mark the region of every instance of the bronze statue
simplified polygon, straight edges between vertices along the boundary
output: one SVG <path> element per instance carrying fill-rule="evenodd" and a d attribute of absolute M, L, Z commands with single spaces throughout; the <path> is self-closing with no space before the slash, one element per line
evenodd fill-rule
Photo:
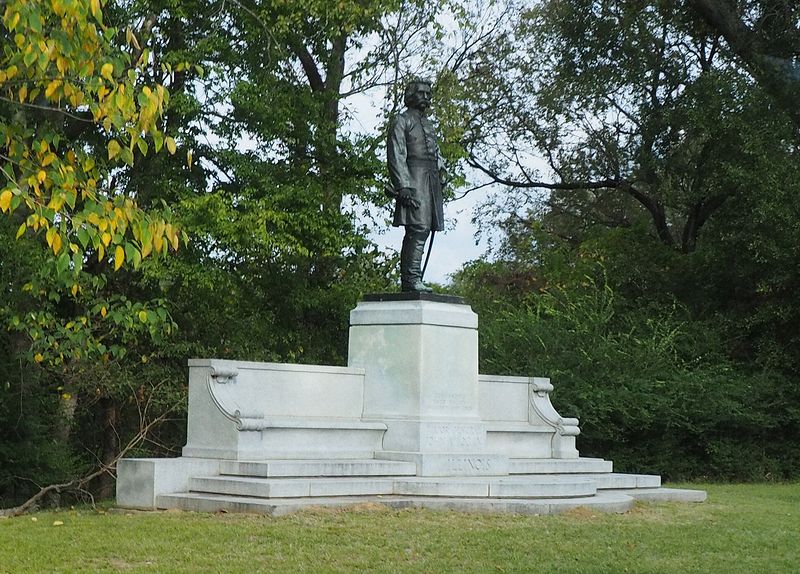
<path fill-rule="evenodd" d="M 387 144 L 388 166 L 392 188 L 389 193 L 396 199 L 393 226 L 406 226 L 401 253 L 401 291 L 430 292 L 431 288 L 425 285 L 422 280 L 423 273 L 422 258 L 426 241 L 430 233 L 444 230 L 442 186 L 443 161 L 432 124 L 426 115 L 431 103 L 432 93 L 430 82 L 423 80 L 413 80 L 405 87 L 404 102 L 408 108 L 390 121 Z"/>

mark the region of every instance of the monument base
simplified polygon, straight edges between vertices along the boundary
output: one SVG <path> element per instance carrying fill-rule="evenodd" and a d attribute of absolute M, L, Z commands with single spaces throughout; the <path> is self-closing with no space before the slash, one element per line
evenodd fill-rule
<path fill-rule="evenodd" d="M 611 461 L 580 457 L 574 441 L 579 432 L 578 419 L 561 417 L 550 402 L 552 386 L 547 378 L 478 376 L 477 316 L 461 299 L 431 294 L 405 293 L 368 295 L 351 313 L 348 368 L 213 360 L 190 360 L 187 443 L 179 459 L 123 459 L 118 465 L 117 504 L 132 508 L 177 508 L 202 511 L 242 511 L 281 514 L 309 506 L 338 506 L 372 502 L 389 506 L 548 514 L 584 505 L 601 511 L 624 512 L 638 499 L 700 501 L 706 497 L 703 491 L 662 489 L 659 476 L 612 473 Z"/>

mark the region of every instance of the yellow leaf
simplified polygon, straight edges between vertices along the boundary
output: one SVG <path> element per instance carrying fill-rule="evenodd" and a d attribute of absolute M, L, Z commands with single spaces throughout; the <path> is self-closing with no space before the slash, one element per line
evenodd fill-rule
<path fill-rule="evenodd" d="M 111 241 L 112 237 L 111 236 L 108 232 L 104 232 L 101 236 L 101 240 L 103 244 L 103 245 L 107 247 Z"/>
<path fill-rule="evenodd" d="M 104 63 L 101 68 L 101 76 L 105 78 L 110 81 L 113 81 L 113 65 L 109 63 Z"/>
<path fill-rule="evenodd" d="M 98 0 L 91 0 L 91 9 L 92 15 L 96 18 L 98 18 L 98 14 L 100 13 L 100 1 Z"/>
<path fill-rule="evenodd" d="M 187 163 L 189 168 L 191 169 L 193 161 L 193 157 L 192 150 L 188 150 L 187 153 Z"/>
<path fill-rule="evenodd" d="M 48 98 L 52 97 L 52 96 L 61 84 L 61 81 L 57 79 L 50 81 L 45 91 L 45 96 Z"/>
<path fill-rule="evenodd" d="M 144 323 L 147 322 L 147 315 L 146 311 L 142 310 L 140 312 L 139 310 L 138 316 L 139 320 Z"/>
<path fill-rule="evenodd" d="M 79 288 L 78 284 L 76 283 L 72 285 L 71 292 L 74 297 L 75 296 L 77 295 Z"/>
<path fill-rule="evenodd" d="M 170 136 L 169 136 L 165 138 L 165 143 L 168 150 L 171 155 L 174 155 L 176 152 L 176 143 L 174 139 Z"/>
<path fill-rule="evenodd" d="M 101 317 L 105 318 L 107 313 L 107 308 L 104 306 L 102 306 L 100 311 Z"/>
<path fill-rule="evenodd" d="M 120 153 L 121 149 L 120 143 L 113 139 L 108 143 L 108 152 L 109 160 L 114 159 Z"/>
<path fill-rule="evenodd" d="M 53 526 L 60 526 L 64 525 L 64 522 L 62 521 L 57 520 L 53 522 Z"/>
<path fill-rule="evenodd" d="M 65 200 L 64 196 L 60 195 L 53 195 L 50 200 L 48 204 L 48 208 L 52 209 L 54 211 L 58 212 L 62 208 Z"/>
<path fill-rule="evenodd" d="M 36 179 L 37 179 L 39 183 L 43 183 L 45 180 L 47 176 L 46 172 L 44 170 L 40 170 L 37 174 Z"/>
<path fill-rule="evenodd" d="M 13 195 L 13 193 L 9 190 L 4 190 L 0 195 L 0 209 L 4 212 L 8 211 Z"/>
<path fill-rule="evenodd" d="M 143 258 L 148 256 L 152 251 L 153 244 L 152 243 L 152 238 L 148 236 L 147 240 L 143 240 L 141 243 L 141 253 Z"/>
<path fill-rule="evenodd" d="M 41 363 L 44 359 L 43 355 L 41 353 L 37 353 L 34 357 L 34 361 L 37 363 Z"/>
<path fill-rule="evenodd" d="M 28 90 L 27 85 L 22 85 L 19 90 L 18 94 L 20 102 L 25 102 L 27 98 Z"/>
<path fill-rule="evenodd" d="M 58 254 L 62 246 L 62 241 L 61 237 L 59 233 L 55 233 L 53 237 L 52 246 L 52 248 L 54 252 L 54 254 Z"/>
<path fill-rule="evenodd" d="M 125 253 L 123 247 L 118 245 L 115 249 L 115 253 L 114 258 L 115 259 L 114 266 L 114 270 L 116 271 L 123 265 L 125 258 Z"/>
<path fill-rule="evenodd" d="M 71 394 L 66 392 L 64 393 L 62 393 L 62 399 L 66 401 L 70 400 L 71 398 Z"/>
<path fill-rule="evenodd" d="M 27 226 L 25 222 L 23 222 L 19 227 L 16 234 L 16 238 L 19 239 L 25 232 L 27 228 Z"/>

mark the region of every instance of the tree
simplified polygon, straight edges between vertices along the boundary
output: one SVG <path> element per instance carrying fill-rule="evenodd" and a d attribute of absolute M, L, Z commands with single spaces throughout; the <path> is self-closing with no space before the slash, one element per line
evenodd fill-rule
<path fill-rule="evenodd" d="M 117 414 L 102 405 L 113 385 L 102 385 L 104 377 L 86 376 L 87 365 L 112 367 L 138 346 L 132 342 L 160 338 L 175 328 L 162 302 L 106 290 L 112 278 L 152 265 L 155 257 L 177 249 L 186 238 L 163 204 L 143 209 L 135 192 L 118 185 L 120 173 L 164 148 L 174 154 L 175 141 L 164 133 L 163 114 L 170 101 L 164 83 L 174 71 L 168 66 L 161 68 L 159 79 L 145 80 L 145 69 L 152 65 L 151 53 L 144 44 L 145 29 L 109 27 L 105 21 L 111 9 L 99 0 L 77 2 L 33 0 L 5 2 L 2 23 L 3 50 L 0 60 L 0 167 L 4 181 L 0 190 L 1 229 L 4 255 L 0 261 L 3 297 L 0 307 L 0 318 L 9 331 L 2 341 L 3 355 L 14 359 L 3 363 L 5 393 L 15 398 L 20 411 L 0 414 L 5 436 L 18 438 L 31 455 L 19 456 L 20 450 L 13 447 L 2 453 L 4 474 L 0 482 L 8 486 L 6 472 L 40 480 L 60 480 L 85 465 L 85 449 L 95 454 L 91 445 L 74 446 L 73 427 L 86 412 L 96 413 L 106 430 L 104 447 L 96 452 L 99 460 L 112 461 L 116 430 L 107 426 Z M 16 497 L 23 496 L 30 484 L 17 485 Z"/>
<path fill-rule="evenodd" d="M 465 72 L 463 82 L 473 84 L 474 99 L 465 99 L 465 143 L 470 165 L 498 183 L 543 198 L 555 226 L 556 220 L 591 221 L 626 227 L 645 217 L 659 241 L 684 253 L 693 252 L 703 227 L 730 198 L 758 183 L 737 170 L 744 163 L 763 162 L 753 142 L 765 143 L 787 161 L 791 161 L 792 145 L 774 134 L 784 132 L 782 117 L 771 110 L 769 103 L 722 51 L 719 38 L 677 10 L 673 3 L 596 3 L 578 0 L 567 2 L 547 2 L 524 11 L 514 28 L 494 42 Z M 548 181 L 539 175 L 533 157 L 543 156 L 556 179 Z M 751 120 L 758 115 L 775 118 L 768 131 Z M 526 201 L 523 193 L 513 196 Z"/>
<path fill-rule="evenodd" d="M 119 31 L 104 25 L 101 1 L 67 2 L 37 0 L 30 2 L 7 2 L 3 16 L 5 45 L 0 71 L 2 156 L 5 185 L 0 194 L 0 209 L 15 223 L 17 240 L 31 233 L 44 236 L 50 255 L 22 288 L 39 301 L 34 312 L 3 308 L 3 315 L 13 328 L 25 332 L 34 342 L 32 359 L 63 363 L 65 359 L 105 353 L 105 347 L 89 325 L 90 317 L 104 320 L 113 302 L 97 301 L 82 313 L 82 294 L 91 294 L 105 282 L 104 267 L 110 259 L 116 272 L 126 263 L 136 269 L 150 255 L 178 249 L 182 237 L 178 226 L 170 222 L 168 209 L 145 211 L 138 206 L 134 194 L 120 192 L 111 173 L 121 165 L 133 165 L 136 156 L 145 156 L 152 147 L 157 152 L 165 145 L 174 154 L 175 142 L 160 129 L 159 120 L 168 101 L 168 91 L 159 83 L 141 84 L 141 69 L 148 63 L 149 51 L 141 47 L 133 30 Z M 158 316 L 141 306 L 127 308 L 144 323 L 150 317 L 156 325 Z M 123 47 L 113 43 L 118 34 L 126 37 Z"/>
<path fill-rule="evenodd" d="M 797 473 L 798 457 L 790 442 L 768 453 L 762 449 L 766 436 L 785 421 L 788 435 L 796 436 L 799 425 L 794 407 L 798 391 L 798 309 L 792 294 L 799 286 L 800 230 L 796 217 L 800 187 L 797 130 L 786 107 L 715 30 L 682 3 L 567 1 L 531 5 L 511 28 L 475 56 L 461 73 L 464 97 L 459 101 L 467 162 L 489 181 L 505 186 L 483 205 L 484 224 L 501 225 L 502 241 L 492 260 L 467 265 L 455 283 L 482 315 L 481 358 L 494 368 L 545 374 L 557 380 L 559 410 L 582 417 L 585 445 L 595 454 L 648 464 L 674 476 L 711 472 L 723 476 L 753 477 Z M 738 464 L 742 451 L 756 464 Z M 672 453 L 660 461 L 652 453 Z M 781 24 L 789 32 L 795 19 Z"/>
<path fill-rule="evenodd" d="M 729 46 L 752 76 L 776 101 L 793 121 L 796 128 L 800 128 L 800 67 L 797 62 L 800 52 L 800 9 L 791 1 L 779 0 L 727 2 L 723 0 L 689 0 L 688 4 L 709 26 L 726 40 Z"/>

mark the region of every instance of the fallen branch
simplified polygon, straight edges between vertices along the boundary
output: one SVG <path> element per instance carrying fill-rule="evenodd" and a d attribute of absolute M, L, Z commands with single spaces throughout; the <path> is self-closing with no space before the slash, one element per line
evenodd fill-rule
<path fill-rule="evenodd" d="M 23 515 L 35 507 L 37 503 L 50 493 L 60 493 L 66 491 L 82 491 L 94 479 L 104 474 L 113 472 L 118 461 L 134 448 L 143 442 L 152 428 L 165 420 L 170 411 L 168 410 L 140 428 L 138 432 L 109 464 L 104 464 L 90 473 L 82 477 L 76 478 L 68 482 L 53 484 L 45 486 L 19 506 L 6 509 L 0 509 L 0 517 L 13 517 Z"/>

